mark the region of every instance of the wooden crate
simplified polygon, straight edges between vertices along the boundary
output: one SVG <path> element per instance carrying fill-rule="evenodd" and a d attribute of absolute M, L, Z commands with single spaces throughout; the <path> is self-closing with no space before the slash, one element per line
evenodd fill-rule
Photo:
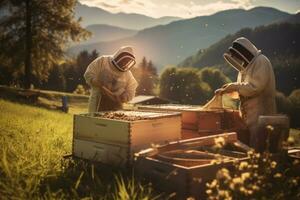
<path fill-rule="evenodd" d="M 73 142 L 73 154 L 76 156 L 88 159 L 93 159 L 97 161 L 102 161 L 110 164 L 111 162 L 99 153 L 99 148 L 94 146 L 102 146 L 100 149 L 116 149 L 113 147 L 118 146 L 128 149 L 128 155 L 121 154 L 122 158 L 127 160 L 133 157 L 133 153 L 145 148 L 149 148 L 153 144 L 164 144 L 181 138 L 181 114 L 173 112 L 165 113 L 166 112 L 126 111 L 115 111 L 115 112 L 133 116 L 136 115 L 142 117 L 146 117 L 146 119 L 130 121 L 123 120 L 109 119 L 101 117 L 102 113 L 74 115 Z M 87 148 L 90 144 L 94 147 Z M 110 150 L 106 150 L 105 151 L 110 152 Z M 100 115 L 100 117 L 96 116 Z"/>
<path fill-rule="evenodd" d="M 130 160 L 130 153 L 129 149 L 127 145 L 116 144 L 112 144 L 96 142 L 86 141 L 87 140 L 74 139 L 73 142 L 73 155 L 76 157 L 103 163 L 120 166 L 125 166 Z"/>
<path fill-rule="evenodd" d="M 138 106 L 138 109 L 145 110 L 149 110 L 170 111 L 174 111 L 181 112 L 182 114 L 182 129 L 196 130 L 200 132 L 215 132 L 221 130 L 223 130 L 225 125 L 224 125 L 223 121 L 224 115 L 224 109 L 220 109 L 202 110 L 200 106 L 185 105 L 169 104 L 164 104 L 160 105 L 146 105 Z"/>
<path fill-rule="evenodd" d="M 136 154 L 135 170 L 139 176 L 151 181 L 154 185 L 157 188 L 163 192 L 172 193 L 176 192 L 175 199 L 185 199 L 192 196 L 196 199 L 205 199 L 205 184 L 214 179 L 218 170 L 224 167 L 228 168 L 232 167 L 234 162 L 248 159 L 246 152 L 251 149 L 250 148 L 240 143 L 237 139 L 236 133 L 228 133 L 224 134 L 191 139 L 172 143 L 171 144 L 162 146 L 155 149 L 147 149 Z M 235 152 L 238 150 L 230 151 L 226 149 L 220 151 L 221 156 L 212 152 L 208 152 L 217 137 L 224 137 L 226 143 L 242 149 L 240 153 Z M 181 150 L 188 152 L 195 150 L 195 149 L 201 153 L 201 159 L 193 159 L 193 157 L 183 158 L 176 158 L 170 159 L 158 155 L 170 155 L 170 152 Z M 215 158 L 221 158 L 221 162 L 215 162 Z M 205 153 L 207 156 L 202 157 Z"/>

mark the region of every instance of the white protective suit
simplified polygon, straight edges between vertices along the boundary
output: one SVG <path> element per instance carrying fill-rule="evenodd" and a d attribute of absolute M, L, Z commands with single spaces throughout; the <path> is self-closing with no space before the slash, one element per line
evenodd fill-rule
<path fill-rule="evenodd" d="M 87 84 L 91 86 L 91 92 L 89 101 L 89 105 L 88 109 L 89 113 L 107 110 L 116 110 L 122 108 L 117 102 L 113 102 L 108 98 L 103 95 L 99 87 L 93 85 L 93 82 L 99 82 L 103 86 L 104 86 L 122 99 L 121 103 L 130 101 L 134 97 L 137 86 L 137 82 L 133 76 L 130 70 L 125 71 L 121 71 L 112 63 L 113 59 L 123 53 L 129 53 L 133 55 L 133 51 L 131 47 L 121 47 L 114 55 L 108 56 L 102 56 L 96 59 L 91 63 L 89 65 L 84 75 Z"/>
<path fill-rule="evenodd" d="M 250 132 L 250 146 L 256 148 L 259 142 L 258 123 L 258 117 L 261 115 L 272 115 L 276 113 L 275 94 L 276 94 L 274 73 L 270 62 L 268 58 L 261 53 L 248 39 L 244 38 L 239 38 L 234 41 L 233 45 L 230 49 L 238 53 L 242 57 L 244 61 L 242 66 L 238 65 L 230 55 L 225 53 L 224 56 L 225 60 L 235 68 L 238 69 L 239 73 L 237 78 L 237 82 L 232 83 L 224 87 L 224 93 L 229 92 L 236 91 L 239 93 L 241 102 L 240 107 L 241 116 L 248 127 Z"/>

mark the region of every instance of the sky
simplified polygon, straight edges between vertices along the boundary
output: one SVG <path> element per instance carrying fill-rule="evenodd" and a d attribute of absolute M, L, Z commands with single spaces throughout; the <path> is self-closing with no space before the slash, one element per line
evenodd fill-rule
<path fill-rule="evenodd" d="M 129 13 L 134 13 L 141 14 L 149 16 L 156 18 L 166 16 L 175 16 L 185 18 L 195 17 L 196 16 L 209 15 L 217 12 L 223 10 L 238 8 L 250 9 L 250 8 L 258 6 L 265 6 L 272 7 L 291 13 L 295 13 L 300 12 L 300 0 L 108 0 L 78 0 L 82 3 L 87 5 L 101 8 L 110 12 L 116 13 L 120 12 Z"/>

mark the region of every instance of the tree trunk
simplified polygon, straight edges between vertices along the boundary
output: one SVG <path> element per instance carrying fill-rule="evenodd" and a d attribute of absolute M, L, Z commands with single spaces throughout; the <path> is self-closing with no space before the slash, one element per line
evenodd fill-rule
<path fill-rule="evenodd" d="M 31 0 L 26 0 L 26 34 L 25 57 L 25 81 L 24 85 L 26 89 L 30 88 L 30 86 L 32 82 L 31 78 L 32 64 L 31 58 L 32 44 L 32 27 L 31 20 L 32 16 L 31 9 L 32 9 L 31 4 Z"/>

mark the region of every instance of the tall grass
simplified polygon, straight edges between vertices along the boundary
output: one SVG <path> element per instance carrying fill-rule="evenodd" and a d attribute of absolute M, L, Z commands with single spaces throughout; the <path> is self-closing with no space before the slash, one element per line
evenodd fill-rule
<path fill-rule="evenodd" d="M 72 133 L 72 115 L 47 110 L 20 104 L 13 103 L 6 101 L 0 99 L 0 199 L 108 199 L 153 199 L 151 187 L 141 185 L 132 177 L 131 172 L 113 169 L 109 166 L 105 166 L 95 163 L 89 163 L 81 160 L 77 161 L 70 159 L 63 159 L 63 155 L 71 153 Z M 120 174 L 115 179 L 115 174 Z"/>

